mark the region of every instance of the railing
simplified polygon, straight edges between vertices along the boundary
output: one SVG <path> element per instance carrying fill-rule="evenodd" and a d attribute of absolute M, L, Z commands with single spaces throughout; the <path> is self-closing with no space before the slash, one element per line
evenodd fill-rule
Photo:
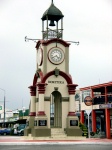
<path fill-rule="evenodd" d="M 57 30 L 53 30 L 49 29 L 45 31 L 43 31 L 43 39 L 47 39 L 58 38 L 62 38 L 62 30 L 60 29 L 59 31 L 59 28 L 57 32 Z"/>

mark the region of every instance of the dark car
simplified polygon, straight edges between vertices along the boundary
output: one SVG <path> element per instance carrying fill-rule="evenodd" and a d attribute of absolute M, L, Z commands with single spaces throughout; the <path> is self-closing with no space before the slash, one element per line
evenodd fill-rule
<path fill-rule="evenodd" d="M 0 129 L 0 135 L 4 134 L 3 133 L 3 129 L 1 127 Z"/>
<path fill-rule="evenodd" d="M 26 126 L 26 124 L 20 124 L 17 129 L 17 135 L 21 135 L 22 137 L 24 134 L 24 130 Z"/>
<path fill-rule="evenodd" d="M 10 135 L 11 133 L 11 128 L 1 128 L 0 130 L 0 134 L 3 135 Z"/>

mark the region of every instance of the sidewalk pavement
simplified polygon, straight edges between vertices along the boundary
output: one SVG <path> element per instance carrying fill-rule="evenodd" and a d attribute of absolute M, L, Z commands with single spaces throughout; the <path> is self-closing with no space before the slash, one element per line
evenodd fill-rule
<path fill-rule="evenodd" d="M 19 137 L 21 136 L 0 136 L 0 145 L 44 145 L 42 144 L 46 145 L 55 144 L 62 145 L 77 144 L 100 144 L 104 145 L 102 144 L 106 145 L 108 144 L 112 145 L 112 139 L 108 139 L 104 138 L 103 139 L 99 138 L 87 138 L 83 140 L 57 140 L 59 139 L 55 140 L 57 139 L 53 140 L 24 140 L 26 139 Z"/>

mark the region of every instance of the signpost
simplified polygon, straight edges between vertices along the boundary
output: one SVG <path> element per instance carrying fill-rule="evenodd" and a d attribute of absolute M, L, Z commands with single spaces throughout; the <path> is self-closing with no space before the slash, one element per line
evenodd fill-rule
<path fill-rule="evenodd" d="M 89 120 L 89 116 L 92 110 L 85 110 L 86 114 L 87 112 L 88 118 L 88 136 L 90 139 L 90 133 Z"/>
<path fill-rule="evenodd" d="M 93 100 L 90 96 L 86 96 L 84 99 L 84 102 L 86 106 L 91 106 L 93 102 Z M 89 116 L 92 110 L 90 109 L 84 111 L 87 113 L 88 117 L 88 136 L 90 139 L 90 133 L 89 120 Z"/>
<path fill-rule="evenodd" d="M 25 107 L 22 108 L 23 115 L 23 119 L 24 119 Z"/>
<path fill-rule="evenodd" d="M 5 125 L 5 90 L 1 88 L 0 89 L 1 90 L 4 92 L 4 102 L 3 100 L 4 104 L 4 127 Z"/>

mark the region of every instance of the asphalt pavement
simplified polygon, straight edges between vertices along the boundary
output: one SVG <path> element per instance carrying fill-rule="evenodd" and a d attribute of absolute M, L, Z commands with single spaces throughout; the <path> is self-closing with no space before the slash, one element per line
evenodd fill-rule
<path fill-rule="evenodd" d="M 73 145 L 74 144 L 70 145 L 71 144 L 65 145 L 61 145 L 57 144 L 59 145 L 53 144 L 49 144 L 51 145 L 0 145 L 0 150 L 112 150 L 112 145 L 102 145 L 98 144 L 100 145 L 96 144 L 98 145 L 92 144 L 91 145 L 85 144 L 86 145 L 79 144 L 81 145 L 77 144 Z"/>
<path fill-rule="evenodd" d="M 72 145 L 77 144 L 84 145 L 88 144 L 91 145 L 89 144 L 94 145 L 92 144 L 100 145 L 98 144 L 103 145 L 112 145 L 112 139 L 108 139 L 104 138 L 103 139 L 99 138 L 87 138 L 83 140 L 59 140 L 58 139 L 52 140 L 33 140 L 29 139 L 29 140 L 24 139 L 24 137 L 18 136 L 0 136 L 0 145 L 53 145 L 51 144 L 60 145 Z"/>

